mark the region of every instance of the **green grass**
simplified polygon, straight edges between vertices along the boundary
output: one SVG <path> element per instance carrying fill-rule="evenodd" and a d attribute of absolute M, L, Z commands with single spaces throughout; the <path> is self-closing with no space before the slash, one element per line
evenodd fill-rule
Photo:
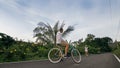
<path fill-rule="evenodd" d="M 119 57 L 117 58 L 120 58 L 120 48 L 119 48 L 114 51 L 112 52 Z"/>

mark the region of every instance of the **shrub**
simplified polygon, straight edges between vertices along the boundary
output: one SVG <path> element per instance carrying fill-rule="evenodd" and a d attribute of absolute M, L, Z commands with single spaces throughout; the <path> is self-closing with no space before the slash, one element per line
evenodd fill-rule
<path fill-rule="evenodd" d="M 115 54 L 120 58 L 120 48 L 119 48 L 114 51 L 112 52 Z"/>
<path fill-rule="evenodd" d="M 77 49 L 81 52 L 79 53 L 84 54 L 85 53 L 84 48 L 84 46 L 78 46 Z"/>
<path fill-rule="evenodd" d="M 92 46 L 88 46 L 88 53 L 91 54 L 97 54 L 101 53 L 100 48 L 96 47 L 98 48 Z M 78 46 L 77 49 L 81 52 L 79 53 L 84 54 L 85 52 L 84 47 L 86 46 Z"/>
<path fill-rule="evenodd" d="M 101 53 L 100 50 L 100 48 L 93 47 L 89 46 L 88 49 L 89 53 L 93 54 L 97 54 Z"/>

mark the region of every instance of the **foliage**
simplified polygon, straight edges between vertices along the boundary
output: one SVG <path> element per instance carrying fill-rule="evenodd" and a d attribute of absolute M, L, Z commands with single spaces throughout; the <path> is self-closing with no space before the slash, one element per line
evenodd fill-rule
<path fill-rule="evenodd" d="M 13 44 L 7 49 L 2 52 L 0 52 L 1 56 L 0 54 L 0 62 L 9 62 L 13 61 L 11 62 L 15 61 L 19 61 L 32 60 L 38 60 L 44 57 L 45 58 L 47 58 L 47 54 L 49 50 L 49 49 L 41 45 L 28 42 L 18 41 L 14 44 Z"/>
<path fill-rule="evenodd" d="M 112 42 L 112 39 L 108 37 L 105 37 L 101 38 L 95 38 L 91 40 L 92 39 L 88 40 L 87 41 L 90 41 L 86 43 L 86 44 L 96 48 L 100 49 L 100 52 L 110 52 L 111 50 L 110 46 L 109 48 L 109 43 Z M 86 41 L 85 41 L 85 42 L 86 42 Z"/>
<path fill-rule="evenodd" d="M 84 45 L 86 44 L 82 43 L 76 47 L 80 52 L 81 54 L 85 54 L 84 48 L 85 46 Z"/>
<path fill-rule="evenodd" d="M 98 38 L 94 37 L 96 36 L 92 34 L 88 34 L 87 37 L 84 42 L 81 42 L 78 46 L 79 51 L 82 53 L 84 53 L 84 48 L 86 44 L 88 46 L 88 50 L 90 54 L 95 54 L 107 52 L 111 52 L 111 48 L 109 46 L 110 43 L 113 43 L 112 39 L 108 37 Z M 79 40 L 78 41 L 79 43 Z"/>
<path fill-rule="evenodd" d="M 12 37 L 9 36 L 5 34 L 2 34 L 7 36 L 5 37 L 0 37 L 0 48 L 1 46 L 0 53 L 0 62 L 8 62 L 19 61 L 34 60 L 39 60 L 44 57 L 45 58 L 47 58 L 47 54 L 49 50 L 51 47 L 50 46 L 52 46 L 48 44 L 47 46 L 49 46 L 49 47 L 44 46 L 39 44 L 35 44 L 31 42 L 25 42 L 21 40 L 19 41 L 15 41 L 14 39 L 14 42 L 12 42 L 8 41 L 12 39 L 9 39 Z M 9 45 L 10 46 L 5 46 L 5 44 Z M 9 42 L 4 42 L 6 41 L 7 41 Z M 7 37 L 11 37 L 10 38 L 9 38 Z M 3 40 L 4 38 L 4 41 Z"/>
<path fill-rule="evenodd" d="M 119 49 L 114 50 L 113 53 L 116 54 L 120 59 L 120 46 Z"/>
<path fill-rule="evenodd" d="M 101 53 L 100 50 L 100 48 L 99 47 L 95 48 L 97 47 L 88 46 L 89 50 L 88 48 L 90 54 L 97 54 Z"/>
<path fill-rule="evenodd" d="M 100 52 L 100 48 L 96 47 L 98 48 L 88 45 L 88 48 L 89 54 L 99 54 Z M 81 54 L 85 54 L 85 45 L 86 45 L 83 41 L 81 44 L 77 46 L 78 51 L 79 50 Z"/>
<path fill-rule="evenodd" d="M 47 55 L 49 50 L 52 48 L 53 48 L 54 43 L 49 43 L 45 44 L 45 42 L 41 44 L 42 43 L 35 44 L 32 42 L 26 42 L 21 40 L 17 41 L 19 40 L 15 40 L 11 37 L 5 34 L 1 33 L 0 34 L 0 62 L 8 62 L 19 61 L 34 60 L 39 60 L 45 58 L 43 59 L 47 59 Z M 95 36 L 91 34 L 89 34 L 86 39 L 86 40 L 82 42 L 82 40 L 77 40 L 79 41 L 73 42 L 77 45 L 76 48 L 81 52 L 79 53 L 84 54 L 84 46 L 87 45 L 88 45 L 88 49 L 90 54 L 96 54 L 100 53 L 109 52 L 111 51 L 111 49 L 108 45 L 110 44 L 108 43 L 112 43 L 112 39 L 108 37 L 99 38 L 95 38 Z M 120 46 L 116 47 L 112 50 L 114 50 L 113 53 L 114 53 L 119 56 L 120 56 Z M 72 29 L 70 29 L 71 27 L 70 28 L 68 27 L 72 32 Z M 65 35 L 67 33 L 66 31 Z M 54 28 L 56 28 L 55 26 Z M 46 36 L 48 36 L 47 34 Z M 50 36 L 52 36 L 51 34 Z"/>
<path fill-rule="evenodd" d="M 0 33 L 0 50 L 6 49 L 7 48 L 16 41 L 11 37 L 3 33 Z"/>
<path fill-rule="evenodd" d="M 120 42 L 116 41 L 115 40 L 114 45 L 113 49 L 112 49 L 114 54 L 116 54 L 120 59 Z"/>
<path fill-rule="evenodd" d="M 85 43 L 88 44 L 90 44 L 91 41 L 95 39 L 93 38 L 96 37 L 92 34 L 88 34 L 86 40 L 85 38 Z"/>

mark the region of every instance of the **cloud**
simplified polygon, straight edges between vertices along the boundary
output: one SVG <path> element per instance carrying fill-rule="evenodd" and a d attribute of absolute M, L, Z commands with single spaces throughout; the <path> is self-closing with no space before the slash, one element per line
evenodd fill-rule
<path fill-rule="evenodd" d="M 119 14 L 120 8 L 119 10 L 120 5 L 120 1 L 117 0 L 111 1 L 111 8 L 108 0 L 69 0 L 0 0 L 0 26 L 1 30 L 0 31 L 5 32 L 13 36 L 13 34 L 22 38 L 26 37 L 32 39 L 32 34 L 33 34 L 32 30 L 36 27 L 38 22 L 44 22 L 48 23 L 53 26 L 58 20 L 62 23 L 63 19 L 65 22 L 65 28 L 70 25 L 74 25 L 75 26 L 75 32 L 74 30 L 66 39 L 78 40 L 80 38 L 85 38 L 88 33 L 92 33 L 98 36 L 109 36 L 115 39 L 115 36 L 120 16 L 119 17 L 120 12 Z M 76 24 L 77 24 L 76 27 L 75 24 Z M 26 33 L 23 33 L 24 32 Z"/>

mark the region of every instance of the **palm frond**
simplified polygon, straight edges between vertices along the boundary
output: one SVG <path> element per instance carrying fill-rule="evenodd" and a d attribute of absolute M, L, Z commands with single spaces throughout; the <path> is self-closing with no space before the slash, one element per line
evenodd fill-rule
<path fill-rule="evenodd" d="M 49 42 L 53 42 L 54 40 L 53 39 L 54 37 L 53 32 L 54 32 L 52 28 L 48 23 L 46 24 L 43 22 L 39 22 L 37 27 L 33 30 L 34 34 L 34 37 L 37 37 L 36 41 Z"/>
<path fill-rule="evenodd" d="M 53 28 L 55 34 L 57 34 L 59 25 L 59 21 L 57 21 Z"/>
<path fill-rule="evenodd" d="M 36 42 L 38 42 L 38 41 L 50 43 L 51 41 L 53 44 L 53 40 L 49 38 L 50 37 L 45 34 L 39 34 L 41 33 L 35 35 L 36 38 L 37 36 Z"/>
<path fill-rule="evenodd" d="M 47 27 L 47 23 L 46 25 L 44 22 L 40 22 L 36 25 L 40 26 Z"/>
<path fill-rule="evenodd" d="M 63 36 L 63 37 L 67 36 L 70 32 L 74 30 L 74 27 L 72 26 L 68 26 L 68 28 L 64 31 Z"/>
<path fill-rule="evenodd" d="M 53 28 L 49 25 L 51 24 L 47 24 L 48 26 L 48 33 L 49 33 L 51 38 L 54 38 L 54 32 Z"/>
<path fill-rule="evenodd" d="M 61 28 L 63 28 L 65 24 L 64 21 L 63 21 L 60 27 Z"/>

